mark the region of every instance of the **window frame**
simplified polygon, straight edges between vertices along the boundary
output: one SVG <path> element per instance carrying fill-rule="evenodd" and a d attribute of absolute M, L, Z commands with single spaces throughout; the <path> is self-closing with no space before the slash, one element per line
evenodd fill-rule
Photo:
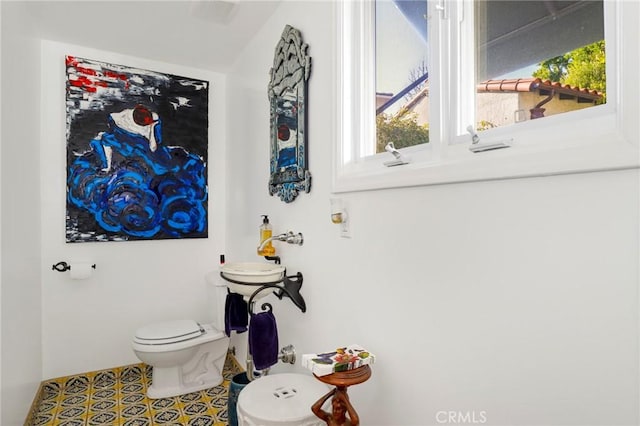
<path fill-rule="evenodd" d="M 640 53 L 636 42 L 640 34 L 636 21 L 640 16 L 640 6 L 633 1 L 605 0 L 605 38 L 607 45 L 607 75 L 608 97 L 606 104 L 545 118 L 487 130 L 480 133 L 481 141 L 512 140 L 510 148 L 478 153 L 469 152 L 471 137 L 463 132 L 469 115 L 457 105 L 468 105 L 471 97 L 475 97 L 475 87 L 469 91 L 474 79 L 463 73 L 464 54 L 473 40 L 468 34 L 474 30 L 462 18 L 471 15 L 472 0 L 437 2 L 445 10 L 437 9 L 435 2 L 429 2 L 429 39 L 439 43 L 430 42 L 430 143 L 400 150 L 411 161 L 406 165 L 387 167 L 382 164 L 392 158 L 389 153 L 371 154 L 371 147 L 375 148 L 375 105 L 375 61 L 373 53 L 374 36 L 373 1 L 342 1 L 333 4 L 336 27 L 336 134 L 333 152 L 333 193 L 411 186 L 539 176 L 636 168 L 640 167 L 637 122 L 639 114 L 640 85 L 638 75 Z"/>

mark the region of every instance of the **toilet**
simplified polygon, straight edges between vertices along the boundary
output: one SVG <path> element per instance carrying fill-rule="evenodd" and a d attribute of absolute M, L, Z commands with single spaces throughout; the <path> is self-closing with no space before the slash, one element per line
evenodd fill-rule
<path fill-rule="evenodd" d="M 173 320 L 175 321 L 158 322 L 141 327 L 136 331 L 132 344 L 136 356 L 143 362 L 152 366 L 152 384 L 148 387 L 147 396 L 152 399 L 171 397 L 198 391 L 219 385 L 223 380 L 222 373 L 229 345 L 229 338 L 218 328 L 213 324 L 201 324 L 193 320 Z"/>

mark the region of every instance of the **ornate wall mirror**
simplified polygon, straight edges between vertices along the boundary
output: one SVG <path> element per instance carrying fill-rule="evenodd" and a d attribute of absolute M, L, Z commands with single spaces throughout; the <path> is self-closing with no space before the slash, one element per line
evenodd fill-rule
<path fill-rule="evenodd" d="M 303 43 L 300 31 L 288 25 L 284 29 L 275 51 L 273 66 L 270 71 L 270 79 L 268 90 L 270 105 L 270 132 L 271 146 L 269 191 L 271 195 L 277 194 L 281 200 L 288 203 L 293 201 L 301 190 L 308 193 L 311 186 L 311 175 L 308 170 L 306 130 L 306 109 L 307 83 L 311 68 L 311 58 L 307 53 L 308 45 Z"/>

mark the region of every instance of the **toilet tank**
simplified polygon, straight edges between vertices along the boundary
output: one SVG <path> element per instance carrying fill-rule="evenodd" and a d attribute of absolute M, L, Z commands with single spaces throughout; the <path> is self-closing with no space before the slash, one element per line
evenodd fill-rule
<path fill-rule="evenodd" d="M 212 325 L 219 330 L 224 332 L 224 316 L 226 296 L 228 294 L 226 283 L 222 278 L 218 270 L 214 270 L 205 275 L 205 280 L 208 286 L 208 291 L 212 305 L 213 318 Z"/>

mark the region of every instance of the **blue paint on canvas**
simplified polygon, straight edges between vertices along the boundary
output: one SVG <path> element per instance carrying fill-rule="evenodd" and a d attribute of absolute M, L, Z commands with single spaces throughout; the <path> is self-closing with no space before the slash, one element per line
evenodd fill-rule
<path fill-rule="evenodd" d="M 178 238 L 190 234 L 204 232 L 206 227 L 206 211 L 203 205 L 207 198 L 205 187 L 204 164 L 200 158 L 178 147 L 166 147 L 161 145 L 154 151 L 150 151 L 148 139 L 119 128 L 110 117 L 110 130 L 102 135 L 100 140 L 92 140 L 92 150 L 79 156 L 70 167 L 68 179 L 68 201 L 77 207 L 91 213 L 99 226 L 107 232 L 145 238 L 152 238 L 160 234 Z M 108 168 L 105 152 L 109 147 L 112 151 L 111 156 L 123 158 L 119 166 Z"/>
<path fill-rule="evenodd" d="M 67 242 L 184 238 L 202 238 L 207 236 L 208 189 L 207 184 L 208 82 L 76 58 L 67 57 L 67 122 L 68 173 L 67 178 Z M 97 68 L 101 78 L 92 79 Z"/>

